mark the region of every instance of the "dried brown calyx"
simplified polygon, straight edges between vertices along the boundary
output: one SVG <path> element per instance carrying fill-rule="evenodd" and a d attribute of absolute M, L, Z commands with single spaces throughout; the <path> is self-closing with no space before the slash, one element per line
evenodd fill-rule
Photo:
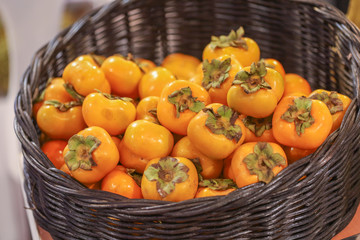
<path fill-rule="evenodd" d="M 338 93 L 334 91 L 332 91 L 329 93 L 328 93 L 324 91 L 323 92 L 314 94 L 309 97 L 311 99 L 319 100 L 325 103 L 330 111 L 330 112 L 332 115 L 336 113 L 336 112 L 340 112 L 343 111 L 343 103 L 338 97 Z"/>
<path fill-rule="evenodd" d="M 260 61 L 261 62 L 256 63 L 252 63 L 250 68 L 250 72 L 243 70 L 237 73 L 237 74 L 234 79 L 233 84 L 234 85 L 239 85 L 243 88 L 245 93 L 247 93 L 247 94 L 256 92 L 261 89 L 271 89 L 271 86 L 265 81 L 264 77 L 266 76 L 267 72 L 265 65 L 265 63 Z"/>
<path fill-rule="evenodd" d="M 274 175 L 272 170 L 275 166 L 286 165 L 286 160 L 281 154 L 273 152 L 273 149 L 269 143 L 265 142 L 258 142 L 254 148 L 254 152 L 246 156 L 243 161 L 246 165 L 252 175 L 257 175 L 259 180 L 259 181 L 263 182 L 268 183 L 273 179 Z"/>
<path fill-rule="evenodd" d="M 220 135 L 224 135 L 227 139 L 232 140 L 233 140 L 237 143 L 241 138 L 243 133 L 240 126 L 236 124 L 235 123 L 239 116 L 237 112 L 227 106 L 223 105 L 217 109 L 217 113 L 216 114 L 212 108 L 205 108 L 202 110 L 208 114 L 208 116 L 206 120 L 205 125 L 212 133 Z"/>
<path fill-rule="evenodd" d="M 51 105 L 58 109 L 59 111 L 64 112 L 65 112 L 72 108 L 72 107 L 81 106 L 81 102 L 75 101 L 68 102 L 64 103 L 62 103 L 56 100 L 47 100 L 43 103 L 46 105 Z"/>
<path fill-rule="evenodd" d="M 168 101 L 174 105 L 176 109 L 176 118 L 179 118 L 181 113 L 188 109 L 193 112 L 197 113 L 206 106 L 205 105 L 205 104 L 197 99 L 197 97 L 193 97 L 192 95 L 192 91 L 190 87 L 185 87 L 175 91 L 169 95 L 168 96 Z"/>
<path fill-rule="evenodd" d="M 265 131 L 266 130 L 270 130 L 272 127 L 272 115 L 268 116 L 270 117 L 262 118 L 256 118 L 249 116 L 248 116 L 243 119 L 242 120 L 245 126 L 246 127 L 252 132 L 254 133 L 256 137 L 260 137 Z"/>
<path fill-rule="evenodd" d="M 293 122 L 295 125 L 297 135 L 300 136 L 303 132 L 304 134 L 305 129 L 311 126 L 314 122 L 315 121 L 311 114 L 312 102 L 312 100 L 305 97 L 298 97 L 293 100 L 293 104 L 289 105 L 289 107 L 285 113 L 281 116 L 281 119 L 291 123 Z"/>
<path fill-rule="evenodd" d="M 92 170 L 92 167 L 97 165 L 93 159 L 92 155 L 93 151 L 97 149 L 102 142 L 94 136 L 88 135 L 90 136 L 84 137 L 85 136 L 74 134 L 68 141 L 68 145 L 69 151 L 65 154 L 64 158 L 65 162 L 70 170 L 73 171 L 79 168 L 85 170 Z"/>
<path fill-rule="evenodd" d="M 220 88 L 222 84 L 229 76 L 229 72 L 231 69 L 231 57 L 226 59 L 222 61 L 217 59 L 212 59 L 210 63 L 207 59 L 203 61 L 203 68 L 202 66 L 204 76 L 202 81 L 202 85 L 207 91 L 211 88 Z"/>

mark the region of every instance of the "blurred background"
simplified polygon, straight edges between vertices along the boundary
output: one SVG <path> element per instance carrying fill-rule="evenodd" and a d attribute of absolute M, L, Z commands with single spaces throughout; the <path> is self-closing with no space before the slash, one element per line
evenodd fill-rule
<path fill-rule="evenodd" d="M 31 211 L 27 208 L 23 198 L 22 189 L 21 150 L 13 129 L 13 121 L 14 117 L 13 106 L 22 75 L 29 64 L 34 53 L 57 34 L 61 29 L 65 28 L 92 9 L 96 8 L 112 0 L 18 0 L 0 0 L 0 112 L 1 116 L 0 121 L 0 196 L 0 239 L 13 240 L 39 239 L 35 224 L 32 220 Z M 360 25 L 360 0 L 326 0 L 348 15 L 351 20 Z"/>

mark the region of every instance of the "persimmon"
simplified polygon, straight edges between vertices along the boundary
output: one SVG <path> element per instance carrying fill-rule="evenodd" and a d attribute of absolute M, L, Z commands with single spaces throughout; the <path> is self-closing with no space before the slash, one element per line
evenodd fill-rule
<path fill-rule="evenodd" d="M 97 126 L 93 126 L 85 129 L 72 136 L 69 140 L 68 143 L 63 152 L 65 162 L 74 178 L 84 184 L 91 184 L 99 181 L 107 174 L 116 167 L 119 161 L 119 153 L 117 147 L 109 134 L 102 128 Z"/>
<path fill-rule="evenodd" d="M 135 157 L 144 161 L 148 161 L 155 158 L 164 157 L 168 156 L 171 152 L 174 144 L 174 140 L 173 136 L 170 131 L 163 126 L 144 120 L 136 120 L 129 125 L 126 130 L 124 136 L 122 140 L 121 149 L 123 148 L 122 145 L 127 148 L 128 152 L 124 156 L 121 152 L 121 157 L 120 162 L 126 167 L 131 168 L 135 168 L 135 166 L 129 166 L 124 162 L 131 162 Z"/>
<path fill-rule="evenodd" d="M 259 142 L 248 142 L 250 143 L 245 143 L 238 147 L 234 153 L 231 163 L 231 168 L 235 178 L 236 183 L 239 188 L 258 182 L 263 182 L 268 183 L 282 170 L 287 166 L 287 160 L 286 155 L 281 146 L 275 143 Z"/>
<path fill-rule="evenodd" d="M 280 61 L 276 60 L 278 59 L 270 58 L 266 58 L 262 60 L 265 62 L 266 67 L 271 68 L 279 72 L 284 79 L 286 73 L 283 66 Z"/>
<path fill-rule="evenodd" d="M 101 190 L 110 192 L 121 195 L 128 198 L 133 199 L 138 199 L 143 198 L 142 195 L 140 186 L 138 186 L 135 180 L 128 174 L 127 173 L 122 166 L 117 166 L 111 171 L 102 179 L 101 186 Z"/>
<path fill-rule="evenodd" d="M 146 167 L 142 178 L 141 185 L 142 194 L 145 199 L 161 200 L 177 202 L 194 198 L 198 188 L 198 176 L 197 171 L 193 163 L 189 159 L 181 157 L 164 157 L 162 158 L 156 158 L 149 161 Z"/>
<path fill-rule="evenodd" d="M 70 84 L 75 90 L 79 95 L 85 96 L 98 90 L 105 93 L 111 93 L 111 88 L 109 83 L 103 71 L 97 66 L 88 61 L 77 61 L 75 60 L 68 64 L 65 68 L 63 72 L 62 77 L 66 83 Z"/>
<path fill-rule="evenodd" d="M 304 95 L 305 96 L 307 96 L 312 92 L 311 87 L 309 83 L 306 79 L 299 75 L 294 73 L 286 73 L 284 79 L 284 92 L 283 97 L 290 95 L 291 95 L 294 93 L 300 93 Z"/>
<path fill-rule="evenodd" d="M 188 136 L 185 136 L 179 140 L 174 146 L 172 151 L 171 156 L 176 157 L 183 157 L 194 160 L 197 160 L 200 165 L 201 169 L 200 174 L 204 179 L 208 179 L 217 178 L 219 177 L 222 171 L 223 165 L 223 160 L 221 159 L 212 159 L 203 154 L 193 146 Z"/>
<path fill-rule="evenodd" d="M 251 64 L 251 67 L 246 67 L 236 75 L 233 85 L 229 90 L 227 94 L 227 100 L 228 106 L 245 115 L 257 118 L 264 118 L 271 115 L 283 95 L 284 87 L 284 82 L 280 73 L 272 69 L 265 66 L 264 62 L 260 62 Z"/>
<path fill-rule="evenodd" d="M 127 97 L 136 98 L 138 95 L 138 91 L 137 91 L 139 83 L 143 75 L 142 71 L 137 64 L 133 61 L 129 59 L 117 55 L 113 55 L 106 58 L 102 64 L 101 67 L 111 87 L 111 93 L 123 97 Z"/>
<path fill-rule="evenodd" d="M 303 158 L 315 152 L 317 148 L 311 149 L 302 149 L 294 147 L 284 146 L 283 145 L 283 149 L 286 154 L 288 162 L 288 164 L 291 164 L 302 158 Z"/>
<path fill-rule="evenodd" d="M 156 67 L 148 72 L 144 74 L 144 75 L 140 81 L 138 92 L 139 90 L 139 95 L 141 99 L 149 96 L 156 96 L 160 97 L 160 95 L 163 89 L 167 84 L 176 80 L 175 76 L 172 72 L 167 69 L 163 67 Z"/>
<path fill-rule="evenodd" d="M 173 53 L 168 55 L 167 55 L 164 59 L 161 64 L 161 66 L 166 68 L 172 72 L 176 77 L 177 79 L 184 80 L 189 80 L 195 74 L 197 66 L 202 62 L 197 58 L 193 56 L 187 54 L 179 53 Z"/>
<path fill-rule="evenodd" d="M 285 96 L 279 103 L 274 112 L 272 122 L 274 138 L 282 145 L 305 149 L 313 149 L 319 147 L 325 140 L 329 134 L 333 123 L 332 116 L 326 104 L 319 100 L 310 99 L 305 97 L 289 96 Z"/>
<path fill-rule="evenodd" d="M 310 93 L 309 98 L 312 99 L 316 99 L 321 101 L 325 103 L 330 111 L 331 115 L 332 115 L 333 123 L 331 131 L 332 132 L 339 128 L 342 122 L 344 116 L 351 102 L 351 99 L 347 96 L 343 94 L 338 93 L 335 91 L 330 91 L 322 89 L 317 89 Z"/>
<path fill-rule="evenodd" d="M 194 198 L 208 197 L 219 196 L 223 196 L 227 195 L 231 192 L 235 191 L 236 190 L 235 188 L 231 188 L 224 190 L 214 190 L 208 187 L 199 187 L 197 192 Z"/>
<path fill-rule="evenodd" d="M 131 151 L 122 141 L 119 145 L 120 163 L 127 168 L 132 169 L 139 173 L 143 173 L 147 164 L 151 159 L 144 157 L 138 153 Z"/>
<path fill-rule="evenodd" d="M 217 103 L 213 103 L 208 105 L 191 120 L 188 126 L 187 135 L 194 146 L 197 149 L 203 154 L 213 159 L 223 159 L 229 156 L 245 139 L 245 127 L 237 113 L 225 105 Z"/>
<path fill-rule="evenodd" d="M 154 62 L 148 59 L 142 58 L 135 58 L 135 62 L 140 68 L 144 73 L 146 73 L 158 66 L 154 63 Z"/>
<path fill-rule="evenodd" d="M 82 108 L 79 102 L 75 102 L 61 103 L 58 101 L 52 101 L 48 100 L 39 109 L 36 117 L 37 123 L 42 132 L 52 139 L 59 139 L 68 140 L 70 137 L 86 127 L 86 124 L 83 118 L 82 113 Z"/>
<path fill-rule="evenodd" d="M 157 116 L 157 106 L 159 101 L 159 97 L 157 96 L 149 96 L 140 100 L 136 108 L 136 120 L 147 120 L 154 123 L 159 123 Z"/>
<path fill-rule="evenodd" d="M 209 93 L 212 102 L 216 103 L 220 103 L 226 105 L 227 103 L 227 93 L 231 86 L 234 79 L 236 75 L 240 70 L 241 66 L 235 58 L 231 56 L 227 55 L 222 55 L 217 58 L 213 59 L 209 62 L 208 60 L 204 60 L 202 64 L 203 74 L 199 76 L 203 78 L 201 78 L 201 84 Z"/>
<path fill-rule="evenodd" d="M 223 196 L 228 194 L 231 192 L 235 191 L 237 188 L 236 184 L 233 180 L 229 179 L 204 179 L 199 181 L 199 185 L 198 190 L 195 196 L 195 198 L 206 197 L 219 196 Z"/>
<path fill-rule="evenodd" d="M 182 135 L 186 135 L 188 125 L 191 119 L 200 111 L 207 105 L 211 103 L 210 97 L 207 91 L 202 87 L 194 83 L 184 80 L 177 80 L 172 82 L 165 86 L 160 96 L 159 101 L 157 107 L 157 116 L 160 123 L 165 127 L 174 133 Z"/>
<path fill-rule="evenodd" d="M 95 93 L 92 93 L 86 96 L 83 102 L 82 109 L 83 118 L 88 126 L 98 126 L 103 128 L 111 135 L 118 135 L 124 133 L 128 125 L 135 120 L 136 116 L 136 109 L 131 99 L 127 98 L 123 98 L 108 94 L 99 92 Z"/>
<path fill-rule="evenodd" d="M 213 35 L 211 38 L 211 42 L 204 48 L 203 53 L 203 60 L 210 60 L 218 57 L 224 55 L 228 55 L 233 56 L 243 67 L 250 66 L 254 62 L 258 62 L 260 59 L 260 49 L 257 43 L 252 39 L 244 36 L 245 32 L 242 26 L 236 31 L 232 30 L 228 36 L 223 35 L 218 37 Z"/>
<path fill-rule="evenodd" d="M 67 144 L 67 141 L 61 140 L 52 140 L 45 142 L 41 147 L 41 149 L 53 164 L 54 164 L 55 168 L 60 169 L 65 162 L 64 163 L 63 151 Z"/>

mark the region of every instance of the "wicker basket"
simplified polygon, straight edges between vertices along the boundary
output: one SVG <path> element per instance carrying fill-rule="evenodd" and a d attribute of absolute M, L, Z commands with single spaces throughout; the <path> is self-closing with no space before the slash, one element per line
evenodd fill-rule
<path fill-rule="evenodd" d="M 21 143 L 24 160 L 25 188 L 28 202 L 32 208 L 37 223 L 56 239 L 262 239 L 329 239 L 344 228 L 352 218 L 360 199 L 360 154 L 359 150 L 360 126 L 359 111 L 360 31 L 341 12 L 324 2 L 304 0 L 183 0 L 179 1 L 151 0 L 123 0 L 114 2 L 92 12 L 58 35 L 36 53 L 24 76 L 15 104 L 15 131 Z M 39 147 L 39 129 L 31 117 L 32 101 L 44 87 L 48 77 L 61 76 L 64 66 L 80 54 L 92 52 L 108 56 L 115 53 L 126 54 L 130 51 L 134 56 L 151 59 L 158 63 L 169 53 L 180 52 L 193 55 L 201 58 L 202 51 L 212 35 L 225 34 L 244 25 L 246 35 L 256 40 L 262 50 L 261 57 L 272 57 L 281 61 L 287 71 L 297 73 L 308 79 L 313 88 L 325 88 L 349 95 L 353 100 L 339 129 L 331 135 L 315 153 L 292 164 L 283 171 L 269 184 L 258 183 L 236 190 L 227 196 L 202 198 L 175 203 L 147 200 L 130 200 L 115 194 L 88 189 L 54 167 Z M 305 174 L 305 179 L 298 181 Z"/>

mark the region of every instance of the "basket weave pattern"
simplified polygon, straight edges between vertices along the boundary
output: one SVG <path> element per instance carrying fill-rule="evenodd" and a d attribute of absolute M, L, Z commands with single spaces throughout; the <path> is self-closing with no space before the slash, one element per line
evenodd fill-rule
<path fill-rule="evenodd" d="M 94 11 L 61 33 L 37 52 L 23 77 L 19 92 L 15 102 L 15 131 L 21 143 L 24 160 L 25 190 L 37 223 L 52 234 L 55 239 L 147 239 L 151 238 L 168 239 L 329 239 L 345 227 L 351 219 L 360 200 L 360 154 L 358 146 L 360 138 L 359 100 L 360 62 L 360 31 L 338 11 L 324 2 L 305 0 L 216 0 L 176 1 L 152 0 L 146 1 L 125 0 L 114 2 Z M 272 57 L 282 62 L 287 72 L 298 73 L 309 81 L 313 89 L 320 88 L 337 91 L 351 97 L 353 101 L 347 112 L 340 129 L 333 133 L 315 153 L 292 164 L 283 171 L 269 184 L 258 183 L 237 190 L 226 196 L 195 199 L 177 203 L 139 199 L 130 200 L 114 194 L 88 189 L 54 167 L 40 149 L 39 130 L 31 116 L 32 102 L 44 88 L 48 77 L 60 76 L 65 66 L 79 55 L 91 52 L 107 56 L 115 53 L 126 54 L 130 52 L 135 56 L 151 59 L 158 63 L 169 53 L 180 52 L 201 58 L 202 51 L 212 35 L 226 34 L 240 26 L 244 26 L 246 36 L 253 38 L 260 46 L 262 57 Z"/>

